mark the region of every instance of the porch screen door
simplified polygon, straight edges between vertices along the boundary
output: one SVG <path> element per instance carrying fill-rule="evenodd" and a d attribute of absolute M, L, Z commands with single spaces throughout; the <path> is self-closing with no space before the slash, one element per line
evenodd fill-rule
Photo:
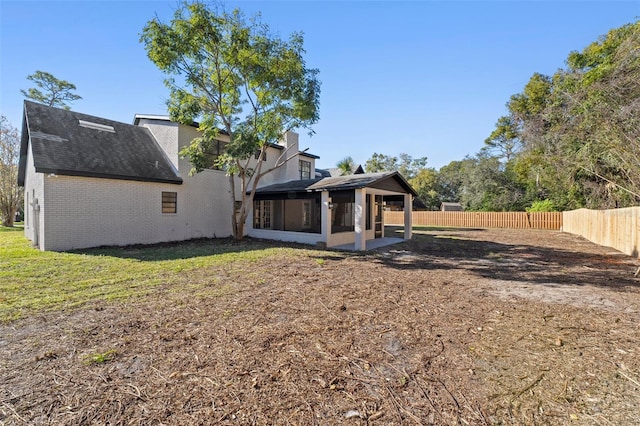
<path fill-rule="evenodd" d="M 383 199 L 382 195 L 375 195 L 375 238 L 383 238 Z"/>

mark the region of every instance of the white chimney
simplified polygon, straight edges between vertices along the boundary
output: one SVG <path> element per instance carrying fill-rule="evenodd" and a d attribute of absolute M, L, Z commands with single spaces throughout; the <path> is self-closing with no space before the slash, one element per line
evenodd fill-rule
<path fill-rule="evenodd" d="M 299 136 L 296 132 L 289 131 L 285 133 L 284 137 L 283 144 L 285 148 L 289 148 L 289 156 L 291 153 L 295 153 L 299 151 L 298 145 L 299 141 Z"/>

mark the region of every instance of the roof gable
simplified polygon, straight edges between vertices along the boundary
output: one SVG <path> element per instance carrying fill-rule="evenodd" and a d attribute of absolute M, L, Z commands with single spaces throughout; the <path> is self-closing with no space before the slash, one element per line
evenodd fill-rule
<path fill-rule="evenodd" d="M 346 190 L 366 188 L 367 187 L 407 193 L 417 196 L 417 193 L 398 172 L 384 172 L 380 173 L 369 173 L 340 176 L 325 178 L 315 183 L 308 188 L 311 190 Z"/>
<path fill-rule="evenodd" d="M 31 144 L 34 165 L 37 172 L 64 175 L 180 184 L 182 181 L 164 152 L 147 128 L 142 127 L 52 107 L 25 100 L 24 109 L 19 184 L 24 185 L 28 144 Z"/>

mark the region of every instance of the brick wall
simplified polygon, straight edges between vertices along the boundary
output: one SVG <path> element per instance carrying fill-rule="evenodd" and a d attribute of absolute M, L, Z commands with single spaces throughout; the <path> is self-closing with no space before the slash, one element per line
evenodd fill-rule
<path fill-rule="evenodd" d="M 200 175 L 186 179 L 184 185 L 177 185 L 119 180 L 62 176 L 45 177 L 46 196 L 43 205 L 46 215 L 44 243 L 41 248 L 47 250 L 65 250 L 106 245 L 145 244 L 205 237 L 226 237 L 231 234 L 230 201 L 213 189 L 223 187 L 227 177 L 220 173 L 216 176 Z M 162 214 L 162 191 L 177 192 L 177 214 Z"/>

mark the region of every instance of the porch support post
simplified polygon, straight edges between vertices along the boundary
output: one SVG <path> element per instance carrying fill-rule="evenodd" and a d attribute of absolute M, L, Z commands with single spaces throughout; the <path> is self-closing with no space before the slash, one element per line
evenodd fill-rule
<path fill-rule="evenodd" d="M 330 246 L 329 235 L 331 216 L 331 212 L 329 209 L 329 191 L 321 191 L 321 236 L 322 240 L 327 246 Z"/>
<path fill-rule="evenodd" d="M 366 250 L 366 212 L 365 208 L 366 204 L 366 188 L 355 190 L 355 235 L 355 250 Z"/>
<path fill-rule="evenodd" d="M 412 194 L 405 194 L 404 197 L 404 239 L 407 240 L 411 239 L 412 235 Z"/>

